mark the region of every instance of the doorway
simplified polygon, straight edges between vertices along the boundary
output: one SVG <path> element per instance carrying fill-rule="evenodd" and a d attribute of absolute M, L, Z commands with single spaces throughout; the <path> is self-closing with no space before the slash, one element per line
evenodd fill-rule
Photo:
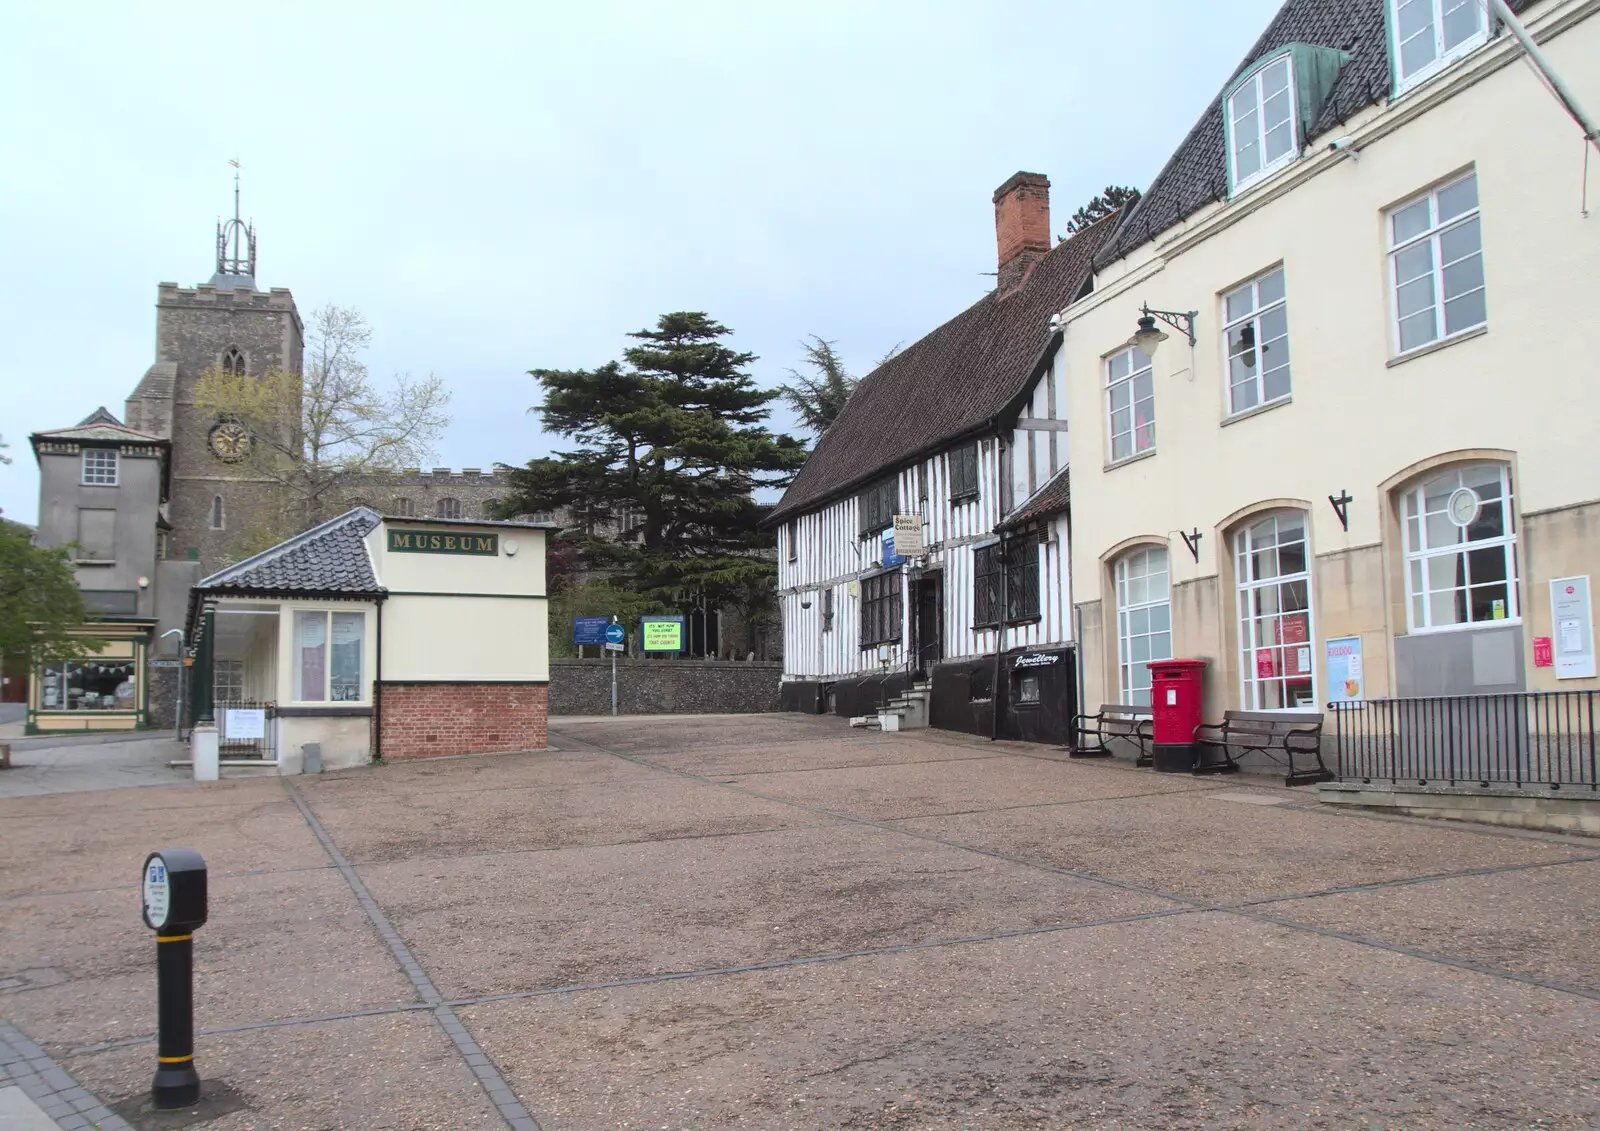
<path fill-rule="evenodd" d="M 942 574 L 936 572 L 926 574 L 914 583 L 914 607 L 916 650 L 916 663 L 918 674 L 925 677 L 943 657 L 942 624 Z"/>

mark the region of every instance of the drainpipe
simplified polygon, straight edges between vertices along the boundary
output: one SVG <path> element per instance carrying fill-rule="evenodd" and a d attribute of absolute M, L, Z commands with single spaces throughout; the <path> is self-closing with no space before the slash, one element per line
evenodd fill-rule
<path fill-rule="evenodd" d="M 991 724 L 991 741 L 997 739 L 1002 702 L 1001 687 L 1001 670 L 1006 634 L 1006 615 L 1008 610 L 1007 573 L 1007 548 L 1004 524 L 1006 493 L 1001 487 L 1002 477 L 1008 475 L 1007 461 L 1006 434 L 1003 429 L 997 429 L 996 438 L 997 468 L 996 488 L 998 521 L 995 529 L 1000 539 L 997 545 L 998 573 L 998 597 L 996 650 L 993 670 Z"/>
<path fill-rule="evenodd" d="M 1566 111 L 1580 127 L 1586 140 L 1600 151 L 1600 128 L 1578 103 L 1570 89 L 1562 80 L 1525 27 L 1504 0 L 1488 0 L 1489 8 L 1508 28 L 1524 49 L 1531 64 Z"/>
<path fill-rule="evenodd" d="M 380 594 L 376 604 L 376 660 L 373 696 L 372 737 L 371 741 L 373 761 L 380 761 L 382 757 L 381 732 L 382 708 L 383 634 L 383 615 L 384 599 Z"/>

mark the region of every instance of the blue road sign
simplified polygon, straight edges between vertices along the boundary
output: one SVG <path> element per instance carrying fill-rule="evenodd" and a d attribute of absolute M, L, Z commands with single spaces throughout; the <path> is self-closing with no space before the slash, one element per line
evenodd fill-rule
<path fill-rule="evenodd" d="M 626 636 L 626 629 L 620 624 L 610 624 L 606 627 L 604 641 L 609 648 L 620 649 L 625 646 Z"/>
<path fill-rule="evenodd" d="M 572 642 L 579 645 L 596 644 L 604 644 L 607 639 L 606 630 L 612 618 L 604 616 L 574 617 Z"/>

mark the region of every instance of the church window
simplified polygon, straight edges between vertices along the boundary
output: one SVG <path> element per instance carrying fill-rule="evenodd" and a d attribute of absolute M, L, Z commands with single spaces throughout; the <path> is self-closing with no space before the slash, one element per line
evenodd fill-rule
<path fill-rule="evenodd" d="M 232 376 L 244 376 L 246 372 L 245 357 L 237 347 L 230 347 L 224 353 L 222 359 L 222 368 L 225 374 Z"/>
<path fill-rule="evenodd" d="M 415 517 L 415 506 L 412 500 L 404 497 L 400 497 L 395 500 L 394 508 L 397 515 L 403 517 Z"/>
<path fill-rule="evenodd" d="M 461 519 L 461 505 L 459 500 L 452 498 L 441 498 L 437 504 L 437 517 L 447 519 Z"/>
<path fill-rule="evenodd" d="M 224 503 L 223 497 L 219 494 L 213 497 L 210 518 L 210 528 L 216 530 L 224 529 L 225 524 Z"/>

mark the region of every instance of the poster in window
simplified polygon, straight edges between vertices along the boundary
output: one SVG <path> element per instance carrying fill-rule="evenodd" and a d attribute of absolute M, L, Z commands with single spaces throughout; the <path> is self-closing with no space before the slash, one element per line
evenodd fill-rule
<path fill-rule="evenodd" d="M 1257 649 L 1256 656 L 1256 673 L 1257 679 L 1265 680 L 1274 678 L 1278 675 L 1275 657 L 1275 650 L 1270 648 Z"/>
<path fill-rule="evenodd" d="M 1331 702 L 1336 703 L 1364 702 L 1364 675 L 1361 638 L 1357 636 L 1330 639 L 1325 642 L 1325 661 L 1328 695 Z"/>

